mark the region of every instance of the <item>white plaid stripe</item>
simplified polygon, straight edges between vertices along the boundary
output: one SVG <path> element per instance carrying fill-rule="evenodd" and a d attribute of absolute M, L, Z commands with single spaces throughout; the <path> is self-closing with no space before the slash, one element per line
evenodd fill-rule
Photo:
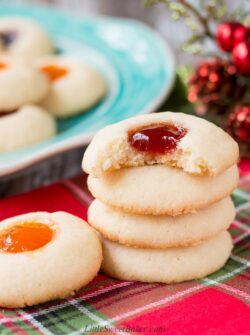
<path fill-rule="evenodd" d="M 242 229 L 240 230 L 249 231 L 250 227 L 248 225 L 237 220 L 235 220 L 234 219 L 233 226 L 237 226 L 235 227 Z"/>
<path fill-rule="evenodd" d="M 21 315 L 20 317 L 12 318 L 2 318 L 0 321 L 0 325 L 9 321 L 14 322 L 28 320 L 35 326 L 42 330 L 45 335 L 54 335 L 34 318 L 38 316 L 46 314 L 53 311 L 57 311 L 58 309 L 72 305 L 79 304 L 84 298 L 89 297 L 97 296 L 105 292 L 112 290 L 117 287 L 128 286 L 133 284 L 130 282 L 124 282 L 115 286 L 109 287 L 108 288 L 87 294 L 85 296 L 78 299 L 71 299 L 61 304 L 53 306 L 51 308 L 30 314 L 27 313 L 23 310 L 17 310 Z M 98 326 L 100 327 L 109 326 L 113 323 L 126 318 L 155 307 L 158 307 L 179 298 L 179 297 L 183 297 L 190 293 L 192 293 L 204 287 L 203 285 L 199 284 L 194 287 L 175 294 L 159 301 L 152 303 L 120 315 L 108 320 L 98 320 L 98 324 L 92 326 L 88 326 L 88 330 L 94 329 Z M 219 286 L 220 282 L 231 277 L 236 274 L 245 270 L 249 265 L 247 261 L 247 264 L 244 264 L 240 267 L 229 273 L 223 275 L 214 280 L 209 279 L 209 287 L 214 285 Z M 69 334 L 71 335 L 78 335 L 82 334 L 83 328 L 77 330 Z M 245 263 L 246 261 L 237 256 L 233 256 L 232 258 L 241 263 Z M 88 314 L 84 313 L 89 317 L 91 312 L 88 309 Z M 85 313 L 86 312 L 87 308 L 84 308 Z M 116 329 L 112 330 L 117 333 Z M 93 320 L 97 322 L 97 319 Z M 83 312 L 83 309 L 80 311 Z"/>
<path fill-rule="evenodd" d="M 26 310 L 18 309 L 17 312 L 22 315 L 19 317 L 12 318 L 4 317 L 0 319 L 0 325 L 10 321 L 13 322 L 23 321 L 28 320 L 29 322 L 32 317 L 36 317 L 57 311 L 60 309 L 67 307 L 71 305 L 71 300 L 75 300 L 74 298 L 70 298 L 65 301 L 63 301 L 63 300 L 57 304 L 46 309 L 41 309 L 40 311 L 31 313 L 29 314 L 24 311 Z M 95 297 L 107 292 L 112 291 L 117 288 L 134 285 L 133 284 L 133 282 L 124 282 L 109 286 L 94 292 L 88 293 L 84 295 L 76 300 L 81 301 L 88 298 Z"/>
<path fill-rule="evenodd" d="M 240 242 L 242 240 L 249 236 L 250 230 L 250 229 L 243 234 L 239 236 L 233 238 L 234 245 L 235 244 L 236 244 Z"/>
<path fill-rule="evenodd" d="M 117 316 L 111 319 L 112 322 L 117 322 L 123 320 L 127 318 L 148 310 L 153 308 L 157 308 L 160 306 L 179 298 L 181 298 L 191 293 L 195 292 L 204 287 L 202 284 L 198 284 L 198 285 L 183 291 L 177 293 L 155 302 L 146 305 L 135 309 Z M 216 281 L 214 279 L 214 284 L 210 283 L 206 286 L 214 286 L 216 282 L 216 286 L 219 285 L 220 281 L 222 281 L 234 276 L 236 274 L 245 270 L 247 267 L 246 265 L 242 265 L 242 266 L 234 270 L 219 277 L 218 277 Z M 79 330 L 73 332 L 68 335 L 81 335 L 83 329 L 79 329 Z M 109 325 L 105 322 L 102 323 L 97 325 L 100 327 L 104 327 Z M 91 327 L 90 330 L 91 332 Z"/>
<path fill-rule="evenodd" d="M 236 208 L 236 212 L 238 213 L 243 210 L 250 209 L 250 202 L 245 202 L 247 203 L 244 203 L 240 205 L 239 204 Z"/>
<path fill-rule="evenodd" d="M 149 309 L 153 308 L 158 307 L 171 301 L 182 297 L 190 293 L 192 293 L 204 287 L 203 285 L 199 284 L 182 292 L 179 292 L 171 296 L 169 296 L 161 300 L 143 306 L 117 316 L 111 319 L 113 323 L 135 315 L 141 312 L 143 312 Z M 79 330 L 73 332 L 68 335 L 81 335 L 83 329 L 79 329 Z M 104 322 L 98 325 L 99 327 L 103 327 L 107 326 L 107 322 Z M 91 332 L 91 327 L 90 330 Z"/>
<path fill-rule="evenodd" d="M 80 201 L 82 203 L 86 206 L 89 206 L 93 199 L 76 184 L 69 180 L 62 182 L 62 185 L 66 186 Z"/>
<path fill-rule="evenodd" d="M 98 323 L 93 327 L 98 327 L 100 324 L 105 323 L 106 327 L 107 325 L 111 331 L 116 334 L 121 335 L 128 335 L 129 333 L 118 330 L 112 323 L 112 321 L 111 319 L 107 320 L 105 320 L 97 316 L 93 313 L 87 308 L 81 305 L 77 299 L 75 299 L 70 303 L 74 306 L 83 314 L 87 315 L 88 317 Z M 78 331 L 76 331 L 70 334 L 74 335 L 72 334 L 78 334 Z M 91 329 L 91 326 L 90 327 Z M 86 330 L 86 327 L 85 328 Z"/>
<path fill-rule="evenodd" d="M 212 279 L 206 278 L 204 278 L 203 281 L 204 282 L 208 284 L 214 285 L 223 289 L 226 291 L 228 291 L 234 293 L 239 296 L 240 296 L 250 302 L 250 295 L 245 292 L 242 291 L 236 288 L 235 288 L 223 283 L 217 283 L 217 281 Z"/>
<path fill-rule="evenodd" d="M 237 188 L 239 189 L 237 189 L 233 192 L 233 196 L 234 195 L 242 199 L 243 200 L 245 200 L 250 201 L 250 194 L 246 192 L 241 189 Z"/>
<path fill-rule="evenodd" d="M 237 255 L 231 254 L 230 258 L 237 262 L 238 262 L 242 264 L 246 265 L 246 267 L 250 267 L 250 261 L 241 257 Z"/>
<path fill-rule="evenodd" d="M 79 310 L 83 314 L 98 323 L 92 327 L 97 327 L 100 323 L 104 322 L 108 323 L 106 325 L 115 333 L 119 335 L 127 335 L 130 333 L 120 331 L 113 325 L 111 319 L 110 321 L 104 320 L 98 317 L 87 308 L 80 305 L 80 301 L 87 298 L 94 297 L 121 287 L 130 286 L 134 283 L 130 282 L 122 282 L 112 286 L 107 287 L 91 293 L 89 293 L 78 299 L 72 298 L 66 302 L 62 303 L 40 311 L 36 313 L 28 313 L 22 309 L 17 310 L 21 317 L 9 318 L 5 317 L 5 318 L 0 319 L 0 325 L 10 321 L 14 323 L 20 321 L 29 321 L 33 325 L 39 329 L 45 335 L 55 335 L 41 323 L 35 319 L 35 317 L 57 311 L 62 308 L 66 307 L 73 306 Z"/>
<path fill-rule="evenodd" d="M 104 320 L 93 313 L 87 308 L 82 306 L 80 303 L 84 298 L 98 295 L 110 290 L 111 291 L 117 287 L 128 286 L 133 283 L 127 282 L 123 282 L 86 295 L 78 299 L 70 299 L 63 303 L 60 303 L 45 310 L 43 310 L 29 314 L 23 310 L 18 310 L 20 317 L 11 318 L 5 317 L 0 320 L 0 324 L 3 324 L 9 321 L 14 322 L 23 321 L 27 320 L 41 331 L 45 335 L 55 335 L 50 331 L 45 326 L 35 319 L 35 317 L 52 312 L 71 305 L 78 309 L 82 313 L 98 323 L 92 326 L 93 329 L 98 326 L 108 326 L 112 332 L 122 335 L 129 334 L 119 331 L 112 323 L 117 322 L 126 318 L 132 316 L 150 309 L 158 307 L 181 297 L 183 297 L 190 293 L 192 293 L 204 287 L 203 285 L 199 284 L 192 288 L 177 293 L 155 302 L 117 316 L 112 319 Z M 250 302 L 250 297 L 247 293 L 220 282 L 229 278 L 238 273 L 243 271 L 250 266 L 250 262 L 236 255 L 231 255 L 232 259 L 244 265 L 226 274 L 221 276 L 216 279 L 204 278 L 203 282 L 210 286 L 216 286 L 242 297 Z M 91 198 L 82 191 L 81 188 L 72 183 L 64 185 L 72 190 L 80 199 L 85 204 L 90 204 Z M 249 232 L 249 227 L 245 224 L 235 220 L 234 225 L 244 230 L 246 232 L 235 238 L 234 242 L 236 243 L 247 236 Z M 250 200 L 250 195 L 238 189 L 235 194 L 245 200 Z M 237 206 L 237 212 L 250 208 L 250 202 Z M 82 334 L 83 329 L 76 330 L 69 335 L 78 335 Z M 87 328 L 91 332 L 91 325 Z M 73 184 L 74 190 L 72 187 Z"/>
<path fill-rule="evenodd" d="M 18 310 L 18 313 L 21 314 L 21 317 L 16 319 L 24 321 L 27 320 L 34 326 L 39 329 L 39 332 L 41 332 L 45 335 L 54 335 L 50 330 L 45 327 L 42 323 L 36 320 L 32 314 L 28 314 L 25 310 Z M 12 320 L 14 319 L 9 319 L 13 322 L 16 322 Z"/>
<path fill-rule="evenodd" d="M 132 282 L 123 282 L 116 285 L 110 286 L 100 290 L 93 292 L 87 294 L 77 299 L 72 298 L 66 301 L 50 307 L 44 310 L 40 310 L 40 311 L 29 314 L 22 309 L 17 311 L 22 315 L 20 317 L 10 318 L 5 317 L 5 318 L 0 319 L 0 324 L 3 324 L 9 321 L 14 322 L 23 321 L 28 320 L 35 326 L 44 331 L 44 335 L 53 335 L 50 331 L 45 328 L 42 324 L 35 319 L 35 317 L 57 311 L 62 308 L 72 305 L 76 307 L 75 303 L 79 304 L 83 300 L 87 298 L 97 296 L 120 287 L 129 286 L 133 284 Z M 250 266 L 250 262 L 236 255 L 231 254 L 230 258 L 244 265 L 229 273 L 223 275 L 216 279 L 211 280 L 207 278 L 203 279 L 206 284 L 214 285 L 218 286 L 221 285 L 220 282 L 238 273 L 243 271 Z M 123 314 L 122 316 L 118 316 L 108 321 L 100 319 L 97 325 L 94 325 L 93 328 L 99 326 L 109 326 L 113 323 L 127 316 Z M 175 295 L 168 297 L 169 301 L 174 300 L 178 294 L 185 295 L 190 293 L 189 288 L 187 290 L 180 292 Z M 82 330 L 71 333 L 71 335 L 80 335 Z M 198 285 L 191 289 L 195 291 L 204 285 Z M 160 305 L 165 304 L 165 299 L 159 301 Z M 151 304 L 141 307 L 147 309 L 152 307 L 145 308 Z M 131 311 L 131 312 L 136 314 L 136 311 Z M 113 331 L 118 332 L 114 329 Z M 166 299 L 166 304 L 168 301 Z M 91 330 L 91 326 L 89 329 Z M 89 316 L 88 314 L 85 315 Z"/>
<path fill-rule="evenodd" d="M 249 236 L 250 231 L 250 227 L 248 225 L 237 220 L 236 219 L 233 223 L 233 226 L 235 226 L 240 229 L 244 231 L 244 233 L 240 235 L 233 238 L 234 245 L 235 244 L 236 244 L 248 236 Z"/>

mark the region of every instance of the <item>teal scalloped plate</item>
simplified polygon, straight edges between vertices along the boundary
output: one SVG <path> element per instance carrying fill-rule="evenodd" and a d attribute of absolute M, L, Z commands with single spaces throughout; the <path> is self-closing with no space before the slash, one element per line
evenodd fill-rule
<path fill-rule="evenodd" d="M 44 142 L 11 152 L 0 154 L 0 176 L 10 174 L 51 156 L 79 146 L 87 145 L 97 130 L 111 123 L 139 114 L 153 112 L 163 101 L 170 92 L 175 76 L 175 62 L 172 52 L 156 32 L 143 24 L 132 20 L 107 17 L 78 17 L 64 13 L 48 7 L 39 7 L 27 5 L 9 5 L 5 3 L 0 5 L 0 16 L 17 15 L 31 18 L 41 23 L 48 31 L 54 39 L 56 47 L 60 53 L 81 57 L 95 67 L 105 76 L 109 86 L 109 92 L 107 96 L 101 103 L 82 115 L 64 120 L 58 122 L 58 134 L 53 138 Z"/>

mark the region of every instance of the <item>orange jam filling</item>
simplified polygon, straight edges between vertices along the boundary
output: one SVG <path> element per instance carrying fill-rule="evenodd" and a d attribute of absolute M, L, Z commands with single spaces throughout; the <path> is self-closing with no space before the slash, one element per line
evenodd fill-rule
<path fill-rule="evenodd" d="M 6 252 L 12 253 L 16 253 L 35 250 L 42 247 L 48 243 L 52 240 L 54 234 L 54 230 L 50 226 L 46 224 L 35 222 L 22 222 L 6 229 L 0 233 L 0 250 Z"/>
<path fill-rule="evenodd" d="M 6 64 L 0 61 L 0 70 L 4 69 L 8 66 Z"/>
<path fill-rule="evenodd" d="M 58 79 L 67 75 L 68 73 L 68 69 L 66 68 L 55 65 L 46 65 L 42 67 L 41 66 L 41 71 L 48 76 L 48 78 L 52 81 L 54 81 Z"/>

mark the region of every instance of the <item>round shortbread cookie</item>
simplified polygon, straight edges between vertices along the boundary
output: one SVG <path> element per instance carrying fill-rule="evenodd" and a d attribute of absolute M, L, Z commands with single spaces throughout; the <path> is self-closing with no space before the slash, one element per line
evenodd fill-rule
<path fill-rule="evenodd" d="M 101 178 L 88 177 L 88 187 L 93 196 L 105 203 L 126 212 L 145 215 L 149 214 L 156 215 L 176 215 L 193 212 L 197 210 L 208 206 L 231 194 L 232 191 L 237 187 L 239 175 L 237 166 L 235 165 L 222 173 L 214 177 L 204 176 L 200 176 L 188 174 L 179 169 L 160 165 L 126 168 L 119 170 L 105 173 Z"/>
<path fill-rule="evenodd" d="M 33 60 L 44 55 L 49 54 L 53 52 L 53 45 L 51 39 L 47 33 L 38 23 L 33 21 L 29 19 L 18 17 L 1 17 L 0 22 L 0 53 L 17 57 L 29 61 Z"/>
<path fill-rule="evenodd" d="M 101 267 L 103 271 L 112 277 L 123 280 L 127 280 L 147 282 L 152 282 L 173 283 L 186 281 L 204 277 L 220 269 L 225 263 L 229 257 L 232 249 L 232 240 L 230 234 L 225 231 L 198 245 L 184 248 L 151 249 L 130 247 L 115 243 L 103 238 L 102 237 L 103 247 L 103 262 Z"/>
<path fill-rule="evenodd" d="M 20 60 L 12 58 L 0 56 L 0 113 L 7 112 L 18 108 L 24 105 L 32 103 L 36 103 L 40 101 L 48 94 L 49 88 L 49 82 L 45 75 L 41 73 L 35 68 L 28 64 Z"/>
<path fill-rule="evenodd" d="M 39 60 L 37 63 L 38 68 L 50 78 L 51 82 L 51 91 L 42 103 L 43 106 L 52 114 L 58 117 L 66 117 L 75 115 L 87 110 L 98 102 L 106 93 L 107 89 L 107 85 L 102 75 L 89 65 L 83 62 L 82 60 L 69 58 L 62 56 L 50 56 Z"/>
<path fill-rule="evenodd" d="M 201 242 L 212 237 L 222 231 L 228 229 L 235 216 L 235 210 L 234 205 L 230 197 L 228 197 L 210 206 L 195 213 L 176 216 L 151 216 L 131 214 L 116 210 L 112 207 L 106 205 L 98 200 L 93 201 L 88 210 L 88 221 L 101 235 L 110 240 L 123 244 L 135 247 L 146 248 L 162 248 L 186 246 L 199 244 Z"/>
<path fill-rule="evenodd" d="M 28 306 L 71 295 L 76 291 L 90 282 L 96 275 L 99 270 L 102 259 L 102 250 L 100 241 L 95 232 L 86 222 L 79 218 L 68 213 L 62 212 L 49 213 L 43 212 L 38 212 L 18 216 L 5 220 L 1 222 L 0 237 L 0 243 L 2 246 L 2 235 L 5 230 L 17 225 L 38 224 L 46 225 L 53 229 L 54 234 L 52 238 L 48 243 L 37 249 L 29 251 L 15 252 L 6 251 L 1 248 L 0 253 L 0 307 L 16 308 Z M 22 246 L 29 240 L 25 241 L 21 239 Z M 19 233 L 15 233 L 18 238 L 22 238 Z M 29 241 L 30 245 L 32 243 L 37 241 Z"/>
<path fill-rule="evenodd" d="M 126 167 L 130 167 L 159 164 L 178 167 L 191 174 L 208 175 L 214 176 L 219 174 L 237 162 L 239 154 L 239 149 L 237 143 L 224 131 L 220 128 L 204 119 L 186 114 L 169 112 L 165 112 L 156 114 L 140 115 L 108 126 L 99 131 L 95 136 L 85 152 L 83 160 L 83 167 L 84 171 L 96 177 L 100 176 L 106 171 L 111 171 Z M 141 141 L 140 147 L 149 148 L 148 138 L 152 135 L 140 134 L 137 131 L 154 126 L 166 126 L 171 128 L 175 126 L 174 133 L 180 130 L 182 134 L 176 143 L 177 147 L 172 150 L 161 153 L 139 150 L 131 145 L 130 134 L 133 133 L 137 134 L 134 140 Z M 162 135 L 163 141 L 169 141 L 168 145 L 173 146 L 173 138 L 169 135 Z M 154 141 L 158 143 L 162 140 L 158 138 Z M 150 142 L 154 148 L 155 143 Z"/>
<path fill-rule="evenodd" d="M 13 113 L 5 114 L 0 117 L 0 152 L 4 152 L 13 150 L 19 148 L 38 143 L 42 141 L 50 138 L 56 134 L 56 130 L 57 126 L 54 117 L 41 108 L 37 106 L 31 105 L 26 106 L 22 107 Z"/>

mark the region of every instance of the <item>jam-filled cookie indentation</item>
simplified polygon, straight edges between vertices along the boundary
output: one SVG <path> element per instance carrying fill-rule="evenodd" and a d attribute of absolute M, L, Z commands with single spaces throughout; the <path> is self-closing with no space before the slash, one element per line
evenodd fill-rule
<path fill-rule="evenodd" d="M 54 229 L 49 225 L 37 222 L 21 222 L 3 230 L 0 234 L 0 250 L 4 252 L 13 253 L 18 253 L 28 251 L 32 251 L 42 247 L 51 241 L 54 235 Z"/>
<path fill-rule="evenodd" d="M 0 40 L 4 47 L 7 48 L 14 42 L 15 42 L 16 39 L 18 34 L 17 33 L 15 30 L 7 30 L 9 31 L 4 31 L 0 32 Z"/>
<path fill-rule="evenodd" d="M 185 128 L 171 124 L 154 124 L 147 126 L 131 131 L 128 135 L 128 139 L 131 146 L 138 151 L 153 154 L 163 154 L 174 151 L 176 148 L 180 139 L 186 135 L 187 131 Z"/>
<path fill-rule="evenodd" d="M 0 62 L 0 70 L 3 70 L 7 68 L 7 64 L 1 61 Z"/>
<path fill-rule="evenodd" d="M 67 68 L 56 65 L 44 65 L 44 66 L 39 69 L 43 72 L 43 73 L 47 75 L 50 80 L 53 81 L 57 80 L 67 75 L 69 71 L 68 70 Z"/>

